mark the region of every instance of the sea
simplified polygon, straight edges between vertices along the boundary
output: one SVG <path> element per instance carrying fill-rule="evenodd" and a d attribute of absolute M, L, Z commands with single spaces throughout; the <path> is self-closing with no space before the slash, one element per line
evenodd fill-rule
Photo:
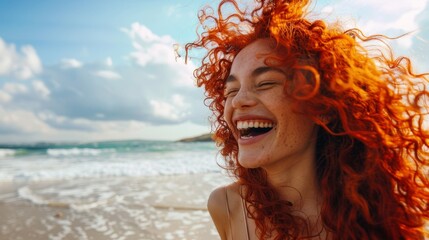
<path fill-rule="evenodd" d="M 134 177 L 139 176 L 169 175 L 203 173 L 221 171 L 216 162 L 217 151 L 214 142 L 187 142 L 135 140 L 128 141 L 114 141 L 83 143 L 46 143 L 24 144 L 0 144 L 0 181 L 27 182 L 53 180 L 67 180 L 84 178 L 130 176 Z"/>
<path fill-rule="evenodd" d="M 149 239 L 219 239 L 206 208 L 207 197 L 213 189 L 230 182 L 219 166 L 220 159 L 215 144 L 211 142 L 190 142 L 130 140 L 81 143 L 46 143 L 24 144 L 0 144 L 0 240 L 36 239 L 62 240 L 67 239 Z"/>

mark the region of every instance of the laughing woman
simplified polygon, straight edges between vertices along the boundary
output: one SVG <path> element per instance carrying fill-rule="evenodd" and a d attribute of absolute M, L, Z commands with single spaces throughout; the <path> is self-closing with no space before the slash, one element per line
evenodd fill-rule
<path fill-rule="evenodd" d="M 366 37 L 358 29 L 342 30 L 339 26 L 329 27 L 321 20 L 310 21 L 305 18 L 308 0 L 258 0 L 254 9 L 243 11 L 234 0 L 223 0 L 216 11 L 205 9 L 199 15 L 204 31 L 196 41 L 187 45 L 187 52 L 194 48 L 208 50 L 200 66 L 195 72 L 199 86 L 204 86 L 214 115 L 215 138 L 226 161 L 225 166 L 236 179 L 235 183 L 214 190 L 208 201 L 208 209 L 222 239 L 342 239 L 423 239 L 428 236 L 425 224 L 429 219 L 429 134 L 428 129 L 429 75 L 413 73 L 409 58 L 392 58 L 390 48 L 368 50 L 362 46 L 377 40 L 382 43 L 385 37 L 379 35 Z"/>

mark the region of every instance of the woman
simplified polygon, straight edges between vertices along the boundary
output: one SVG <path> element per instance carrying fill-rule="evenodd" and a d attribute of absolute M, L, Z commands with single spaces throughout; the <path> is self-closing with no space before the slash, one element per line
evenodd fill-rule
<path fill-rule="evenodd" d="M 251 12 L 242 11 L 234 0 L 222 0 L 216 13 L 208 9 L 202 10 L 199 17 L 204 30 L 196 41 L 187 45 L 187 52 L 194 47 L 208 50 L 195 74 L 199 86 L 204 86 L 214 114 L 215 138 L 226 161 L 226 167 L 236 179 L 236 183 L 214 190 L 208 201 L 209 211 L 222 239 L 422 239 L 429 236 L 424 224 L 429 220 L 429 143 L 428 120 L 428 74 L 415 74 L 408 58 L 394 59 L 382 51 L 366 50 L 362 45 L 371 41 L 383 42 L 384 36 L 365 37 L 358 29 L 344 31 L 338 27 L 327 27 L 322 20 L 310 21 L 305 19 L 307 0 L 260 0 Z"/>

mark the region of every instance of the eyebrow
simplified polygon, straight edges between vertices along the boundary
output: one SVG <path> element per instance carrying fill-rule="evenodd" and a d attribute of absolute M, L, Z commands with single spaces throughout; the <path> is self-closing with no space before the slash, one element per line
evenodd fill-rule
<path fill-rule="evenodd" d="M 273 71 L 278 72 L 285 75 L 287 74 L 282 70 L 278 68 L 274 67 L 264 66 L 261 67 L 259 67 L 253 70 L 251 74 L 251 77 L 254 78 L 258 76 L 267 72 Z M 237 78 L 233 75 L 229 75 L 226 80 L 225 83 L 236 81 L 237 81 Z"/>

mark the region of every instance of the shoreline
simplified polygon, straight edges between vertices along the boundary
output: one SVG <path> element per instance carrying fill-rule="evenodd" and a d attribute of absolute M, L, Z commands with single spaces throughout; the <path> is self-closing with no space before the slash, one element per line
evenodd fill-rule
<path fill-rule="evenodd" d="M 0 222 L 0 239 L 42 239 L 169 239 L 218 239 L 217 233 L 206 208 L 206 202 L 209 194 L 215 188 L 232 181 L 220 173 L 207 173 L 205 174 L 196 174 L 161 176 L 129 177 L 80 179 L 69 181 L 48 181 L 25 184 L 0 182 L 0 211 L 2 215 Z"/>

